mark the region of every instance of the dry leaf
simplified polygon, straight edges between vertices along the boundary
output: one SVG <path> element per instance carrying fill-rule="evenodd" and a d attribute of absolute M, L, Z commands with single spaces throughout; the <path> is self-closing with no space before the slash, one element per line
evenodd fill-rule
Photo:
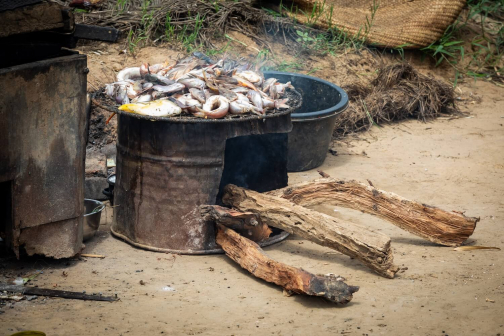
<path fill-rule="evenodd" d="M 455 251 L 469 251 L 483 249 L 491 249 L 500 250 L 500 248 L 496 247 L 478 246 L 461 246 L 453 249 Z"/>

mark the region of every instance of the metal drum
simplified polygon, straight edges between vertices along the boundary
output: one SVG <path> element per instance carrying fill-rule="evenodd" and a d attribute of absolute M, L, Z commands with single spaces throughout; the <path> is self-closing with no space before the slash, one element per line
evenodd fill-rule
<path fill-rule="evenodd" d="M 200 119 L 147 117 L 119 111 L 118 124 L 116 183 L 114 190 L 114 220 L 111 233 L 131 244 L 148 250 L 186 254 L 205 254 L 222 252 L 215 243 L 215 226 L 201 220 L 197 207 L 203 204 L 217 204 L 221 180 L 261 191 L 276 189 L 287 185 L 287 134 L 292 128 L 290 113 L 302 103 L 284 112 L 263 116 L 253 116 L 237 119 L 220 119 L 214 120 Z M 282 231 L 265 243 L 268 245 L 284 238 L 288 235 Z M 283 145 L 283 154 L 271 158 L 270 149 Z M 246 150 L 251 160 L 244 160 L 242 165 L 236 163 L 242 159 Z M 269 178 L 256 182 L 261 173 Z M 226 161 L 233 170 L 225 169 Z M 250 152 L 250 147 L 257 149 Z M 272 172 L 272 166 L 277 168 Z"/>

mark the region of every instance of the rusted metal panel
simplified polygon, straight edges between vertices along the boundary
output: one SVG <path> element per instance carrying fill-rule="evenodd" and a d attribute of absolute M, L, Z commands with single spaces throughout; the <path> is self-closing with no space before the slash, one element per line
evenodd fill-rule
<path fill-rule="evenodd" d="M 84 246 L 82 242 L 82 228 L 83 216 L 64 220 L 57 222 L 40 225 L 21 230 L 19 238 L 19 245 L 23 246 L 28 255 L 32 256 L 36 254 L 41 255 L 50 256 L 57 259 L 71 257 L 80 251 Z"/>
<path fill-rule="evenodd" d="M 224 167 L 224 156 L 227 139 L 251 134 L 288 133 L 292 127 L 289 114 L 280 115 L 275 118 L 222 122 L 187 122 L 153 121 L 122 112 L 118 117 L 117 164 L 113 233 L 137 246 L 152 250 L 196 254 L 216 250 L 214 227 L 202 221 L 195 209 L 200 204 L 215 204 Z"/>
<path fill-rule="evenodd" d="M 74 255 L 82 246 L 74 242 L 82 238 L 82 222 L 80 218 L 83 213 L 83 190 L 86 118 L 85 110 L 86 102 L 86 55 L 71 55 L 0 69 L 0 129 L 3 133 L 0 137 L 0 180 L 12 180 L 13 227 L 24 237 L 23 241 L 27 249 L 40 250 L 38 245 L 42 244 L 46 255 L 58 257 Z M 56 245 L 52 236 L 55 232 L 45 224 L 66 221 L 73 224 L 63 225 L 72 242 L 65 240 Z M 23 234 L 22 229 L 37 227 L 37 235 Z M 18 242 L 12 243 L 15 250 Z"/>

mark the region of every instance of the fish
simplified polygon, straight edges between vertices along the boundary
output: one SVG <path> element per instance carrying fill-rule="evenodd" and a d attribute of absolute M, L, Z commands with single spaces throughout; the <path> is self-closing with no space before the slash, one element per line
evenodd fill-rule
<path fill-rule="evenodd" d="M 271 86 L 277 82 L 277 79 L 275 78 L 269 78 L 265 80 L 262 87 L 263 90 L 262 91 L 266 93 L 268 92 Z"/>
<path fill-rule="evenodd" d="M 234 101 L 229 104 L 229 112 L 232 114 L 242 114 L 250 112 L 261 115 L 263 114 L 256 109 L 258 108 L 249 103 L 244 102 L 240 101 Z"/>
<path fill-rule="evenodd" d="M 194 99 L 190 96 L 185 95 L 181 95 L 177 97 L 174 99 L 184 105 L 184 108 L 190 111 L 191 112 L 198 112 L 197 108 L 202 108 L 202 105 L 198 100 Z"/>
<path fill-rule="evenodd" d="M 118 82 L 127 80 L 128 79 L 139 79 L 142 77 L 140 72 L 140 68 L 138 67 L 129 67 L 131 68 L 126 68 L 120 71 L 117 75 L 117 80 Z"/>
<path fill-rule="evenodd" d="M 258 89 L 251 83 L 245 79 L 239 76 L 233 75 L 232 79 L 233 78 L 236 79 L 238 81 L 238 85 L 245 87 L 246 87 L 255 91 L 258 91 Z"/>
<path fill-rule="evenodd" d="M 132 99 L 140 95 L 144 90 L 142 84 L 142 83 L 139 79 L 139 81 L 130 82 L 127 86 L 127 94 L 130 99 Z"/>
<path fill-rule="evenodd" d="M 181 83 L 173 83 L 175 84 L 167 85 L 154 85 L 152 88 L 153 90 L 164 93 L 171 93 L 183 90 L 185 89 L 185 85 Z"/>
<path fill-rule="evenodd" d="M 235 79 L 231 77 L 221 77 L 223 78 L 219 78 L 216 82 L 218 84 L 230 84 L 237 85 L 238 83 L 239 82 Z"/>
<path fill-rule="evenodd" d="M 223 96 L 229 100 L 230 102 L 234 101 L 238 99 L 238 97 L 236 93 L 226 88 L 221 86 L 220 88 L 219 86 L 219 94 Z"/>
<path fill-rule="evenodd" d="M 245 71 L 243 71 L 236 73 L 235 77 L 236 76 L 240 77 L 254 84 L 261 85 L 262 83 L 262 77 L 253 71 L 247 70 Z"/>
<path fill-rule="evenodd" d="M 249 91 L 247 94 L 247 98 L 251 101 L 253 105 L 257 107 L 258 111 L 263 112 L 263 103 L 261 95 L 256 91 L 250 90 Z"/>
<path fill-rule="evenodd" d="M 145 75 L 145 80 L 152 83 L 156 83 L 162 85 L 170 85 L 176 83 L 176 81 L 172 80 L 158 74 L 151 74 L 153 73 Z"/>
<path fill-rule="evenodd" d="M 219 93 L 219 89 L 215 83 L 210 80 L 206 75 L 204 71 L 203 74 L 204 81 L 209 90 L 210 90 L 216 93 Z"/>
<path fill-rule="evenodd" d="M 205 103 L 206 99 L 206 97 L 204 91 L 201 90 L 196 88 L 190 88 L 189 91 L 192 97 L 197 100 L 201 103 Z"/>
<path fill-rule="evenodd" d="M 237 101 L 239 102 L 243 102 L 249 104 L 251 104 L 250 100 L 243 94 L 241 93 L 237 93 L 237 98 L 238 96 Z"/>
<path fill-rule="evenodd" d="M 142 103 L 124 104 L 119 107 L 119 110 L 127 112 L 150 116 L 161 117 L 174 116 L 179 115 L 182 111 L 182 109 L 174 103 L 168 100 L 157 100 L 146 103 Z"/>
<path fill-rule="evenodd" d="M 157 74 L 161 76 L 165 76 L 170 70 L 172 70 L 175 65 L 174 63 L 173 65 L 169 66 L 167 66 L 163 68 L 156 73 Z"/>
<path fill-rule="evenodd" d="M 139 67 L 140 69 L 140 74 L 142 78 L 146 77 L 144 76 L 150 73 L 149 69 L 149 65 L 148 63 L 144 63 Z"/>
<path fill-rule="evenodd" d="M 150 82 L 146 82 L 148 83 L 143 83 L 142 85 L 142 89 L 145 91 L 150 89 L 152 88 L 154 84 Z"/>
<path fill-rule="evenodd" d="M 126 85 L 119 85 L 119 86 L 116 91 L 116 95 L 115 97 L 116 103 L 121 104 L 125 104 L 126 102 L 126 100 L 127 98 L 129 103 L 129 99 L 127 95 L 127 89 Z"/>
<path fill-rule="evenodd" d="M 174 68 L 167 73 L 168 77 L 169 78 L 175 80 L 181 79 L 183 76 L 192 70 L 197 66 L 197 60 L 194 60 L 186 64 L 178 66 L 179 67 Z"/>
<path fill-rule="evenodd" d="M 164 68 L 168 67 L 168 61 L 165 61 L 167 62 L 155 64 L 151 66 L 148 67 L 150 73 L 156 74 L 157 73 L 163 69 L 166 69 Z"/>
<path fill-rule="evenodd" d="M 132 103 L 141 103 L 148 102 L 152 101 L 152 95 L 149 93 L 145 93 L 147 94 L 143 94 L 131 100 Z"/>
<path fill-rule="evenodd" d="M 169 94 L 157 91 L 152 91 L 151 96 L 152 96 L 152 100 L 155 100 L 163 98 L 167 96 Z"/>
<path fill-rule="evenodd" d="M 231 90 L 234 92 L 237 93 L 248 93 L 249 89 L 245 87 L 241 86 L 239 87 L 237 87 Z"/>
<path fill-rule="evenodd" d="M 213 71 L 216 78 L 220 77 L 223 73 L 219 68 L 214 68 Z"/>
<path fill-rule="evenodd" d="M 203 91 L 205 95 L 206 100 L 207 99 L 212 96 L 216 95 L 216 94 L 207 89 L 204 89 Z"/>
<path fill-rule="evenodd" d="M 290 82 L 283 84 L 273 77 L 265 80 L 259 65 L 253 66 L 242 59 L 238 61 L 230 60 L 224 57 L 216 62 L 203 53 L 196 51 L 192 55 L 174 63 L 169 66 L 167 62 L 151 65 L 146 62 L 137 67 L 124 68 L 117 75 L 117 81 L 106 85 L 104 91 L 105 95 L 116 101 L 119 105 L 130 105 L 130 101 L 141 111 L 147 110 L 154 115 L 166 113 L 162 111 L 152 110 L 154 105 L 148 105 L 160 100 L 167 101 L 184 111 L 192 112 L 196 117 L 213 118 L 222 118 L 228 113 L 241 114 L 249 112 L 257 114 L 264 114 L 266 110 L 290 108 L 287 104 L 288 99 L 281 99 L 287 88 L 293 88 Z"/>
<path fill-rule="evenodd" d="M 199 89 L 202 90 L 205 88 L 205 82 L 197 78 L 184 78 L 178 80 L 178 83 L 180 83 L 186 86 L 188 89 L 193 88 Z"/>
<path fill-rule="evenodd" d="M 198 112 L 192 114 L 197 117 L 209 118 L 216 119 L 222 118 L 228 114 L 229 108 L 229 101 L 224 97 L 219 95 L 215 95 L 210 97 L 203 106 L 202 108 L 196 108 Z"/>
<path fill-rule="evenodd" d="M 213 64 L 214 62 L 211 58 L 204 54 L 198 51 L 194 51 L 196 52 L 193 52 L 193 56 L 194 56 L 200 59 L 205 61 L 205 62 L 209 64 Z"/>
<path fill-rule="evenodd" d="M 262 97 L 262 99 L 263 107 L 266 109 L 276 109 L 274 108 L 280 109 L 284 109 L 289 108 L 291 107 L 285 103 L 289 100 L 288 98 L 279 100 L 274 100 L 270 98 L 264 97 Z"/>
<path fill-rule="evenodd" d="M 105 89 L 105 91 L 104 91 L 107 96 L 111 98 L 114 98 L 114 93 L 116 92 L 116 88 L 114 84 L 106 84 Z"/>
<path fill-rule="evenodd" d="M 286 88 L 289 88 L 294 89 L 294 88 L 291 84 L 291 82 L 288 82 L 284 84 L 280 83 L 276 83 L 270 87 L 270 97 L 274 99 L 280 98 L 285 92 Z"/>

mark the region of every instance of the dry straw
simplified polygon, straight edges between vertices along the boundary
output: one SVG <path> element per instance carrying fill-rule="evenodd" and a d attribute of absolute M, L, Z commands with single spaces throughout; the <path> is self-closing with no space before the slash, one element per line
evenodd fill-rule
<path fill-rule="evenodd" d="M 389 65 L 385 65 L 380 68 L 377 77 L 368 85 L 361 82 L 344 87 L 350 99 L 350 106 L 337 120 L 335 130 L 335 136 L 340 136 L 353 132 L 366 130 L 375 124 L 385 123 L 408 118 L 415 118 L 424 120 L 435 117 L 442 113 L 452 113 L 457 112 L 454 102 L 455 94 L 452 86 L 442 81 L 419 73 L 409 63 L 400 63 Z"/>

